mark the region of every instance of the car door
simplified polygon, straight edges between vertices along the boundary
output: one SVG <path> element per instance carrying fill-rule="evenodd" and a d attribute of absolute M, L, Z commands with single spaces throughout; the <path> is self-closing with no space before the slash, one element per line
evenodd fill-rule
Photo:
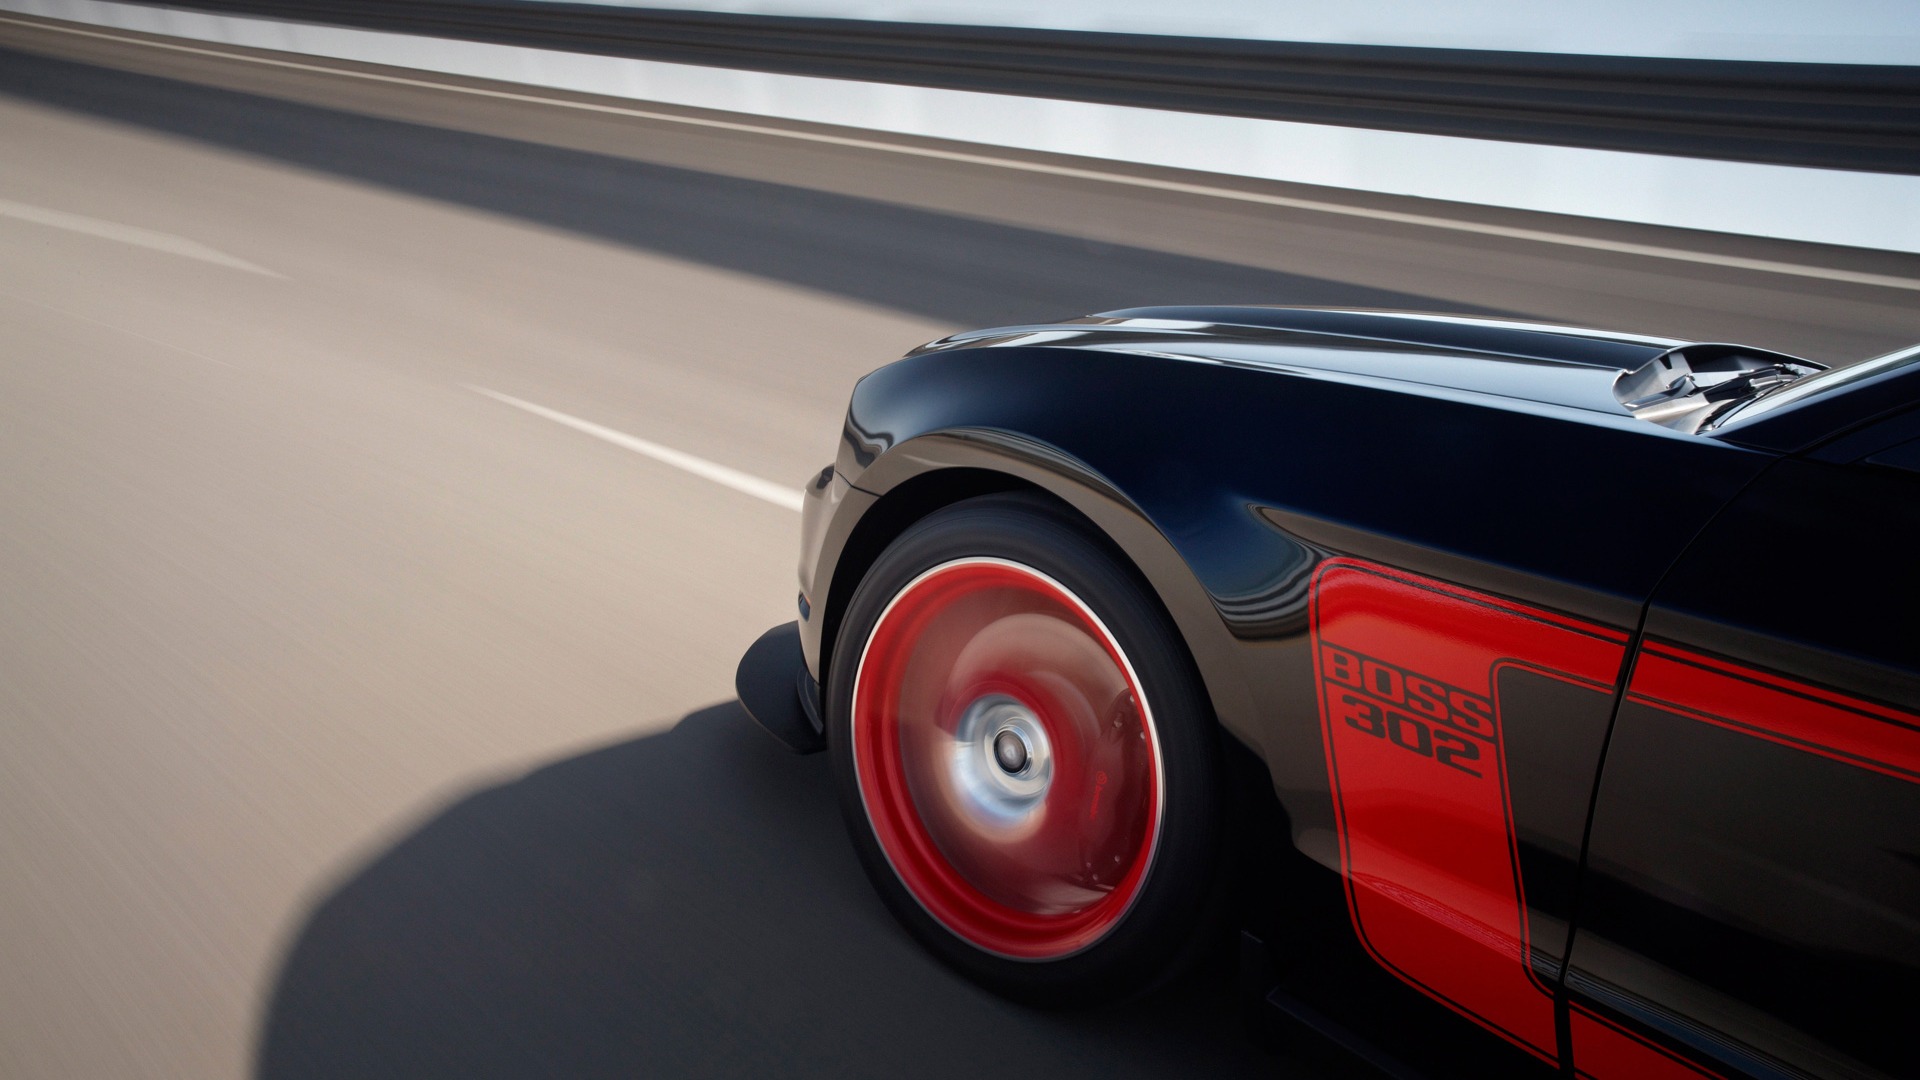
<path fill-rule="evenodd" d="M 1855 1077 L 1920 1075 L 1920 1046 L 1909 1027 L 1920 966 L 1920 410 L 1877 423 L 1771 467 L 1714 520 L 1657 589 L 1610 738 L 1594 810 L 1575 937 L 1565 978 L 1573 1065 L 1581 1076 L 1738 1074 Z"/>

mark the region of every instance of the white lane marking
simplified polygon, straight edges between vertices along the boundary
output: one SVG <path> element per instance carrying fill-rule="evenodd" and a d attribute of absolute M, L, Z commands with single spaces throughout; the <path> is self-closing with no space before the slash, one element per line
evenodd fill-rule
<path fill-rule="evenodd" d="M 480 386 L 464 384 L 469 390 L 730 488 L 796 512 L 802 508 L 802 494 L 797 490 L 537 404 Z"/>
<path fill-rule="evenodd" d="M 1350 205 L 1216 186 L 972 153 L 691 116 L 453 84 L 234 53 L 0 16 L 1 22 L 93 38 L 290 69 L 463 94 L 811 142 L 1213 198 L 1585 249 L 1862 285 L 1920 291 L 1920 279 L 1719 254 Z"/>
<path fill-rule="evenodd" d="M 0 199 L 0 216 L 119 242 L 275 278 L 285 278 L 281 274 L 180 236 L 66 212 Z"/>

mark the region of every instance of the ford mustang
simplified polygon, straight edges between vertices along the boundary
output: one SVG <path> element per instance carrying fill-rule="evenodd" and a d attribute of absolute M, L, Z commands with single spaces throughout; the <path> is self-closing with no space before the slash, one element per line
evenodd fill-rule
<path fill-rule="evenodd" d="M 806 491 L 797 622 L 768 632 L 743 658 L 737 685 L 754 718 L 796 750 L 827 750 L 852 838 L 875 888 L 907 931 L 953 968 L 1001 993 L 1034 1003 L 1085 1003 L 1140 991 L 1180 969 L 1233 911 L 1234 881 L 1249 862 L 1290 859 L 1306 869 L 1254 905 L 1277 955 L 1342 941 L 1370 977 L 1516 1059 L 1585 1077 L 1920 1076 L 1909 1020 L 1920 973 L 1920 347 L 1835 368 L 1759 349 L 1475 318 L 1305 308 L 1146 308 L 946 337 L 870 374 L 855 387 L 836 461 Z M 1235 759 L 1254 761 L 1280 826 L 1263 846 L 1235 790 Z M 1293 965 L 1300 993 L 1339 982 L 1334 964 Z M 1338 903 L 1309 904 L 1318 880 Z"/>

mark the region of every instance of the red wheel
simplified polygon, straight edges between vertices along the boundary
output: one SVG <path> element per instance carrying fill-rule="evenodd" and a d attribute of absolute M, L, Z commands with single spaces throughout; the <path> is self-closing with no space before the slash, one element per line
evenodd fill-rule
<path fill-rule="evenodd" d="M 1009 560 L 977 557 L 951 561 L 925 571 L 894 596 L 871 632 L 856 675 L 852 721 L 854 759 L 868 822 L 894 870 L 928 913 L 951 932 L 984 951 L 1022 960 L 1055 959 L 1081 951 L 1111 930 L 1131 906 L 1154 855 L 1161 809 L 1158 742 L 1137 676 L 1113 635 L 1086 604 L 1049 575 Z"/>
<path fill-rule="evenodd" d="M 847 606 L 828 673 L 828 734 L 846 815 L 869 876 L 898 918 L 940 957 L 996 990 L 1038 1002 L 1064 1003 L 1118 996 L 1145 987 L 1179 966 L 1204 928 L 1218 873 L 1219 798 L 1215 725 L 1180 638 L 1135 578 L 1084 527 L 1036 498 L 997 495 L 949 507 L 910 528 L 872 565 Z"/>

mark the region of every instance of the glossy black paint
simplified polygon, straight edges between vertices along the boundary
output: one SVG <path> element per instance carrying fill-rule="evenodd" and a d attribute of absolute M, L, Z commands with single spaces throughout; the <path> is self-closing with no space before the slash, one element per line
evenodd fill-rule
<path fill-rule="evenodd" d="M 1865 611 L 1891 571 L 1911 589 L 1916 476 L 1876 464 L 1817 465 L 1866 479 L 1850 485 L 1780 456 L 1862 424 L 1918 392 L 1913 372 L 1862 381 L 1851 404 L 1816 399 L 1739 427 L 1737 439 L 1679 434 L 1630 415 L 1612 393 L 1614 378 L 1681 342 L 1480 320 L 1292 309 L 1137 309 L 1058 324 L 981 331 L 935 342 L 863 379 L 852 397 L 837 463 L 811 486 L 803 529 L 803 655 L 816 678 L 833 664 L 838 617 L 868 561 L 917 516 L 950 500 L 1015 486 L 1044 490 L 1079 512 L 1132 564 L 1183 633 L 1224 727 L 1265 761 L 1300 851 L 1327 868 L 1340 864 L 1306 638 L 1307 585 L 1315 565 L 1332 554 L 1365 558 L 1634 634 L 1659 588 L 1651 633 L 1894 701 L 1916 703 L 1914 633 L 1888 646 L 1892 624 Z M 1558 981 L 1579 902 L 1616 945 L 1647 959 L 1674 943 L 1637 922 L 1648 876 L 1686 870 L 1645 860 L 1626 839 L 1668 827 L 1643 811 L 1646 785 L 1680 784 L 1716 759 L 1664 754 L 1668 739 L 1626 715 L 1607 755 L 1611 697 L 1562 686 L 1503 686 L 1521 866 L 1539 976 Z M 1711 1043 L 1767 1040 L 1735 1026 L 1675 1047 L 1738 1069 L 1772 1057 L 1709 1052 Z M 1632 980 L 1594 960 L 1599 933 L 1570 938 L 1576 978 L 1632 987 Z M 1581 853 L 1603 756 L 1607 760 L 1595 849 L 1601 873 L 1581 880 Z M 1646 1016 L 1711 1014 L 1713 1002 L 1641 991 Z M 1693 918 L 1731 925 L 1729 911 L 1681 894 L 1657 897 Z M 1889 484 L 1905 484 L 1902 506 L 1863 516 L 1855 503 Z M 1769 927 L 1788 952 L 1825 948 L 1818 933 Z M 1747 971 L 1729 957 L 1701 982 L 1722 994 Z M 1708 836 L 1712 810 L 1671 819 Z M 1917 808 L 1905 804 L 1891 826 L 1911 839 Z M 1920 904 L 1903 892 L 1889 899 L 1910 925 Z M 1755 998 L 1764 1029 L 1787 1004 Z M 1823 1039 L 1855 1035 L 1787 1017 Z M 1849 600 L 1833 605 L 1830 584 L 1845 581 Z M 1752 798 L 1722 812 L 1752 813 Z M 1826 501 L 1805 517 L 1809 495 Z"/>
<path fill-rule="evenodd" d="M 1569 978 L 1576 993 L 1664 1034 L 1672 1042 L 1725 1068 L 1775 1074 L 1920 1076 L 1920 1046 L 1912 1038 L 1908 1015 L 1920 977 L 1920 784 L 1629 703 L 1616 722 L 1593 828 L 1588 887 Z M 1853 461 L 1783 460 L 1729 506 L 1667 577 L 1648 616 L 1646 635 L 1895 708 L 1920 721 L 1920 471 L 1874 462 L 1882 444 L 1902 445 L 1910 417 L 1898 417 L 1861 434 Z"/>

